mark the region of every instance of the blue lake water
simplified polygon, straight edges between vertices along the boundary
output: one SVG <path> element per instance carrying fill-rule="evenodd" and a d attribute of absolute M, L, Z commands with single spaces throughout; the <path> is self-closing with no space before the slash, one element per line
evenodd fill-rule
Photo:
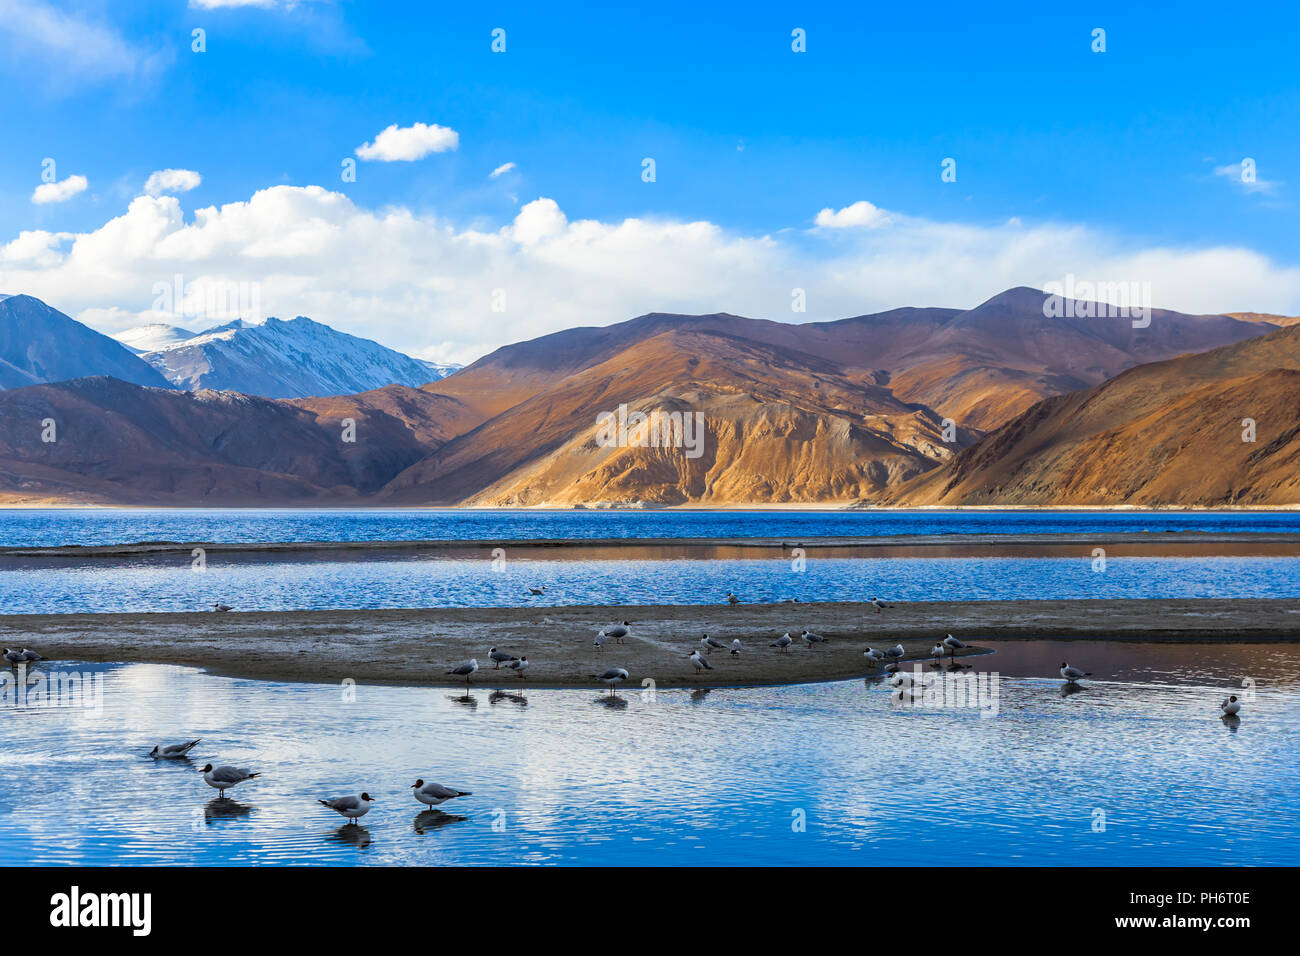
<path fill-rule="evenodd" d="M 159 540 L 233 542 L 520 539 L 524 538 L 789 537 L 973 533 L 1015 533 L 1196 530 L 1300 532 L 1300 512 L 1036 512 L 756 511 L 554 511 L 185 509 L 53 509 L 45 510 L 0 510 L 0 547 L 95 545 Z"/>
<path fill-rule="evenodd" d="M 1069 654 L 1104 675 L 1068 696 L 1051 671 L 1066 649 L 1055 642 L 1010 642 L 977 659 L 982 670 L 1000 672 L 996 716 L 981 717 L 977 709 L 903 708 L 878 681 L 646 694 L 630 685 L 611 706 L 597 690 L 536 690 L 504 697 L 476 687 L 469 702 L 445 688 L 360 686 L 350 702 L 338 686 L 233 680 L 173 666 L 48 664 L 103 676 L 102 711 L 6 708 L 0 719 L 0 864 L 865 864 L 1300 865 L 1300 825 L 1293 810 L 1300 783 L 1300 649 L 1293 646 L 1121 645 L 1071 641 Z M 207 761 L 247 766 L 263 774 L 220 803 L 197 771 Z M 359 828 L 349 826 L 314 800 L 365 790 L 380 800 Z M 418 776 L 474 793 L 423 815 L 408 787 Z M 154 763 L 145 756 L 154 743 L 201 736 L 194 763 Z M 1245 677 L 1256 692 L 1236 727 L 1220 721 L 1216 704 Z"/>
<path fill-rule="evenodd" d="M 809 558 L 798 572 L 790 559 L 691 560 L 687 559 L 584 560 L 576 548 L 567 560 L 507 560 L 498 572 L 489 558 L 429 558 L 253 561 L 220 554 L 209 555 L 205 572 L 192 571 L 188 555 L 138 561 L 24 561 L 0 565 L 0 606 L 8 613 L 134 612 L 206 610 L 217 600 L 241 610 L 326 609 L 330 608 L 700 604 L 723 603 L 730 590 L 749 602 L 802 601 L 862 601 L 878 595 L 892 601 L 938 600 L 1262 597 L 1289 598 L 1300 594 L 1300 557 L 1110 558 L 1104 572 L 1094 572 L 1088 554 L 1071 558 Z M 529 595 L 526 588 L 539 582 L 548 585 L 544 596 Z"/>

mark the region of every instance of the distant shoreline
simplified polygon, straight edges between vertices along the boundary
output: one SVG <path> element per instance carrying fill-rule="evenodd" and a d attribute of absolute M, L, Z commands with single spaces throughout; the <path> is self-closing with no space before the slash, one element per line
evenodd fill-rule
<path fill-rule="evenodd" d="M 751 605 L 337 610 L 271 612 L 27 615 L 0 616 L 0 639 L 8 646 L 29 646 L 49 659 L 43 668 L 57 671 L 59 661 L 184 664 L 225 676 L 324 683 L 345 682 L 465 687 L 444 673 L 466 658 L 477 657 L 481 668 L 470 683 L 481 687 L 600 687 L 593 675 L 615 665 L 629 670 L 628 690 L 639 690 L 646 678 L 659 687 L 709 687 L 799 683 L 871 676 L 862 649 L 903 643 L 906 662 L 927 662 L 934 642 L 950 632 L 970 644 L 972 654 L 999 640 L 1070 639 L 1141 642 L 1266 643 L 1300 641 L 1300 599 L 1163 600 L 1081 600 L 900 603 L 878 615 L 870 605 L 858 603 Z M 712 650 L 713 669 L 697 675 L 687 657 L 705 632 L 728 645 L 734 637 L 742 641 L 741 654 L 733 659 L 726 650 Z M 495 646 L 529 658 L 528 678 L 492 669 L 486 651 Z M 594 648 L 596 631 L 622 619 L 631 622 L 628 642 Z M 806 627 L 829 638 L 829 643 L 810 648 L 799 645 L 798 634 Z M 786 631 L 796 640 L 787 653 L 768 645 Z"/>
<path fill-rule="evenodd" d="M 616 504 L 505 506 L 461 505 L 390 505 L 369 503 L 365 500 L 342 502 L 323 501 L 310 504 L 257 502 L 236 504 L 111 504 L 56 501 L 0 501 L 0 511 L 158 511 L 162 512 L 263 510 L 303 512 L 326 511 L 384 512 L 583 513 L 667 513 L 718 512 L 890 513 L 907 514 L 981 512 L 1090 512 L 1134 514 L 1204 513 L 1209 514 L 1274 513 L 1288 514 L 1300 511 L 1300 503 L 1285 505 L 1229 505 L 1212 507 L 1189 505 L 1094 505 L 1083 504 L 929 505 L 916 506 L 870 505 L 857 502 L 757 503 L 662 505 L 633 503 Z"/>

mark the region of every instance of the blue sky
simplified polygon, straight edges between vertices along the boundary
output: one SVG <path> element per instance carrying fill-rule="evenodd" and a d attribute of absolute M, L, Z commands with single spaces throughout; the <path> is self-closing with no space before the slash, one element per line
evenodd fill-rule
<path fill-rule="evenodd" d="M 172 274 L 260 281 L 269 312 L 306 314 L 430 357 L 457 357 L 566 324 L 604 324 L 652 309 L 733 311 L 788 319 L 829 318 L 903 304 L 969 305 L 1009 284 L 1039 285 L 1066 272 L 1153 284 L 1156 304 L 1189 310 L 1252 309 L 1299 312 L 1295 191 L 1300 181 L 1300 82 L 1293 67 L 1298 11 L 1183 4 L 1137 12 L 1128 4 L 1005 5 L 992 13 L 976 5 L 736 4 L 728 11 L 664 2 L 593 13 L 565 5 L 499 4 L 486 11 L 440 3 L 298 3 L 206 9 L 220 0 L 111 4 L 0 0 L 0 126 L 7 132 L 0 170 L 0 292 L 32 291 L 107 331 L 133 324 L 150 310 L 149 278 Z M 340 198 L 326 213 L 312 207 L 321 197 L 283 193 L 280 206 L 239 225 L 242 250 L 212 235 L 158 247 L 158 218 L 123 224 L 112 245 L 135 249 L 134 262 L 71 255 L 75 242 L 125 214 L 154 170 L 195 170 L 202 183 L 172 198 L 182 223 L 276 187 L 319 187 Z M 413 161 L 357 160 L 357 182 L 340 181 L 340 163 L 387 127 L 420 123 L 455 129 L 457 146 Z M 350 238 L 332 256 L 365 257 L 364 243 L 423 243 L 428 258 L 387 255 L 367 269 L 394 275 L 327 294 L 332 261 L 309 227 L 325 220 Z M 306 252 L 291 267 L 255 268 L 256 232 L 298 235 Z M 61 202 L 32 202 L 46 157 L 56 160 L 57 180 L 84 175 L 88 186 Z M 818 228 L 816 214 L 865 201 L 881 214 L 855 228 Z M 523 209 L 544 198 L 542 242 L 518 243 L 509 232 Z M 663 279 L 660 291 L 606 262 L 630 256 Z M 478 314 L 496 287 L 518 302 L 503 313 Z M 808 314 L 790 315 L 789 288 L 808 286 Z M 759 297 L 747 269 L 781 276 Z M 628 236 L 627 221 L 657 224 L 657 234 Z M 390 222 L 393 209 L 414 218 L 428 233 Z M 941 182 L 940 162 L 956 159 L 957 182 Z M 791 51 L 793 28 L 807 31 L 807 53 Z M 492 29 L 506 30 L 506 53 L 491 52 Z M 192 29 L 206 30 L 206 52 L 191 52 Z M 1253 184 L 1237 175 L 1244 158 L 1256 162 Z M 1104 54 L 1090 50 L 1096 27 L 1106 29 Z M 655 182 L 642 181 L 643 158 L 655 159 Z M 695 222 L 711 236 L 673 232 Z M 600 223 L 596 239 L 574 224 Z"/>

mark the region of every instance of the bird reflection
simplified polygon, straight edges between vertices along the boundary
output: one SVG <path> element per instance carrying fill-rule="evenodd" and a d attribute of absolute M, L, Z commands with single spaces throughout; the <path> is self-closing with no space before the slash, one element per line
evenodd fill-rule
<path fill-rule="evenodd" d="M 371 834 L 368 828 L 354 822 L 344 824 L 330 832 L 328 839 L 332 842 L 352 845 L 360 849 L 368 847 L 371 843 Z"/>
<path fill-rule="evenodd" d="M 477 698 L 473 695 L 467 694 L 466 695 L 449 697 L 448 699 L 454 703 L 471 708 L 477 708 L 478 704 Z"/>
<path fill-rule="evenodd" d="M 1230 715 L 1224 715 L 1221 719 L 1224 725 L 1230 732 L 1235 733 L 1239 730 L 1241 723 L 1241 718 L 1234 714 Z"/>
<path fill-rule="evenodd" d="M 238 818 L 248 815 L 254 809 L 251 805 L 240 803 L 228 797 L 216 797 L 209 801 L 204 808 L 205 822 L 212 822 L 219 819 Z"/>
<path fill-rule="evenodd" d="M 415 818 L 413 824 L 414 831 L 422 836 L 426 831 L 440 828 L 452 824 L 465 821 L 468 817 L 449 813 L 434 809 L 430 809 L 420 812 Z"/>
<path fill-rule="evenodd" d="M 622 709 L 628 707 L 628 702 L 625 698 L 615 695 L 603 695 L 595 699 L 595 703 L 611 709 Z"/>
<path fill-rule="evenodd" d="M 1067 698 L 1071 696 L 1085 691 L 1086 687 L 1070 682 L 1065 682 L 1060 685 L 1059 689 L 1059 693 L 1062 698 Z"/>
<path fill-rule="evenodd" d="M 527 706 L 528 701 L 524 694 L 520 693 L 512 693 L 501 690 L 496 690 L 491 693 L 489 697 L 489 703 L 493 705 L 503 701 L 507 701 L 522 707 Z"/>
<path fill-rule="evenodd" d="M 713 688 L 700 688 L 693 691 L 690 696 L 691 703 L 699 703 L 705 700 L 711 692 Z"/>

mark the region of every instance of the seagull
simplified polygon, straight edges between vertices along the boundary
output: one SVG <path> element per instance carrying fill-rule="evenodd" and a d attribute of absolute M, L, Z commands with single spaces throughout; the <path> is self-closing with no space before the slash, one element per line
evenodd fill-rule
<path fill-rule="evenodd" d="M 878 614 L 882 612 L 882 610 L 890 607 L 890 606 L 881 601 L 878 597 L 873 596 L 869 602 L 875 609 Z"/>
<path fill-rule="evenodd" d="M 617 667 L 612 667 L 597 675 L 592 675 L 597 679 L 607 684 L 610 688 L 611 697 L 615 694 L 615 686 L 622 681 L 628 679 L 630 673 L 625 669 Z"/>
<path fill-rule="evenodd" d="M 8 663 L 16 665 L 25 661 L 25 656 L 22 650 L 5 648 L 3 650 L 3 657 Z"/>
<path fill-rule="evenodd" d="M 896 661 L 892 661 L 883 667 L 882 673 L 898 673 L 900 665 Z"/>
<path fill-rule="evenodd" d="M 21 652 L 24 662 L 29 663 L 34 663 L 43 660 L 43 657 L 37 653 L 27 648 L 22 648 Z"/>
<path fill-rule="evenodd" d="M 495 662 L 494 670 L 499 670 L 501 663 L 511 663 L 519 658 L 504 651 L 499 651 L 495 646 L 489 650 L 488 658 Z"/>
<path fill-rule="evenodd" d="M 465 677 L 467 688 L 468 690 L 470 683 L 470 676 L 477 671 L 479 666 L 476 659 L 471 659 L 462 663 L 453 669 L 445 672 L 448 675 Z"/>
<path fill-rule="evenodd" d="M 1241 710 L 1241 703 L 1234 694 L 1221 703 L 1220 710 L 1224 716 L 1234 716 Z"/>
<path fill-rule="evenodd" d="M 1063 661 L 1059 673 L 1068 683 L 1075 683 L 1079 678 L 1087 676 L 1092 676 L 1090 671 L 1086 673 L 1077 668 L 1071 666 L 1067 663 Z"/>
<path fill-rule="evenodd" d="M 349 819 L 350 824 L 357 825 L 357 819 L 369 812 L 373 800 L 368 793 L 364 792 L 357 796 L 347 796 L 317 801 L 321 804 L 339 813 Z"/>
<path fill-rule="evenodd" d="M 232 610 L 232 606 L 226 605 L 219 603 L 214 603 L 212 606 L 214 612 L 228 612 Z"/>
<path fill-rule="evenodd" d="M 615 642 L 620 644 L 625 643 L 623 639 L 629 635 L 629 621 L 623 621 L 621 625 L 615 625 L 605 630 L 606 637 L 615 638 Z"/>
<path fill-rule="evenodd" d="M 811 648 L 816 643 L 827 643 L 827 639 L 821 635 L 813 633 L 804 628 L 800 638 Z"/>
<path fill-rule="evenodd" d="M 522 679 L 529 665 L 526 656 L 511 661 L 506 664 L 507 668 L 513 670 Z"/>
<path fill-rule="evenodd" d="M 601 629 L 595 637 L 594 642 L 594 646 L 599 650 L 607 639 L 607 635 L 605 631 Z"/>
<path fill-rule="evenodd" d="M 437 806 L 451 799 L 471 795 L 471 792 L 458 791 L 433 782 L 425 783 L 422 779 L 418 779 L 412 786 L 415 798 L 420 802 L 431 807 Z"/>
<path fill-rule="evenodd" d="M 729 592 L 727 598 L 729 604 L 733 606 L 740 603 L 740 599 L 733 593 Z"/>
<path fill-rule="evenodd" d="M 739 656 L 742 648 L 742 644 L 739 638 L 735 638 L 731 645 L 730 652 L 730 656 Z"/>
<path fill-rule="evenodd" d="M 864 656 L 873 663 L 878 663 L 884 659 L 884 655 L 881 651 L 871 648 L 869 645 L 864 652 Z"/>
<path fill-rule="evenodd" d="M 903 646 L 900 644 L 896 644 L 895 646 L 887 649 L 883 652 L 886 657 L 895 662 L 902 658 L 905 652 Z"/>
<path fill-rule="evenodd" d="M 950 656 L 955 656 L 955 651 L 959 649 L 965 649 L 969 645 L 955 638 L 952 634 L 948 634 L 941 644 L 948 649 Z"/>
<path fill-rule="evenodd" d="M 936 643 L 933 647 L 931 653 L 932 660 L 940 661 L 944 653 L 944 647 L 942 643 Z"/>
<path fill-rule="evenodd" d="M 260 773 L 252 773 L 245 768 L 238 768 L 230 766 L 222 766 L 214 768 L 210 762 L 202 768 L 201 772 L 206 783 L 210 786 L 219 790 L 219 798 L 224 798 L 224 791 L 238 784 L 260 776 Z"/>
<path fill-rule="evenodd" d="M 542 595 L 547 590 L 547 586 L 531 586 L 527 589 L 531 595 Z"/>
<path fill-rule="evenodd" d="M 769 645 L 771 647 L 777 647 L 783 652 L 787 651 L 793 640 L 788 632 Z"/>
<path fill-rule="evenodd" d="M 890 685 L 897 688 L 902 687 L 910 688 L 914 686 L 921 688 L 925 688 L 929 686 L 928 680 L 923 677 L 917 677 L 910 673 L 901 671 L 894 674 L 890 679 Z"/>
<path fill-rule="evenodd" d="M 704 634 L 701 639 L 700 643 L 706 647 L 705 653 L 709 653 L 710 649 L 725 649 L 726 645 L 715 639 L 710 637 L 706 634 Z"/>
<path fill-rule="evenodd" d="M 697 649 L 693 651 L 688 657 L 695 667 L 697 674 L 701 673 L 705 669 L 712 669 L 712 666 L 704 655 Z"/>
<path fill-rule="evenodd" d="M 174 744 L 156 745 L 148 755 L 155 759 L 182 759 L 187 757 L 189 751 L 200 741 L 196 739 L 184 743 Z"/>

